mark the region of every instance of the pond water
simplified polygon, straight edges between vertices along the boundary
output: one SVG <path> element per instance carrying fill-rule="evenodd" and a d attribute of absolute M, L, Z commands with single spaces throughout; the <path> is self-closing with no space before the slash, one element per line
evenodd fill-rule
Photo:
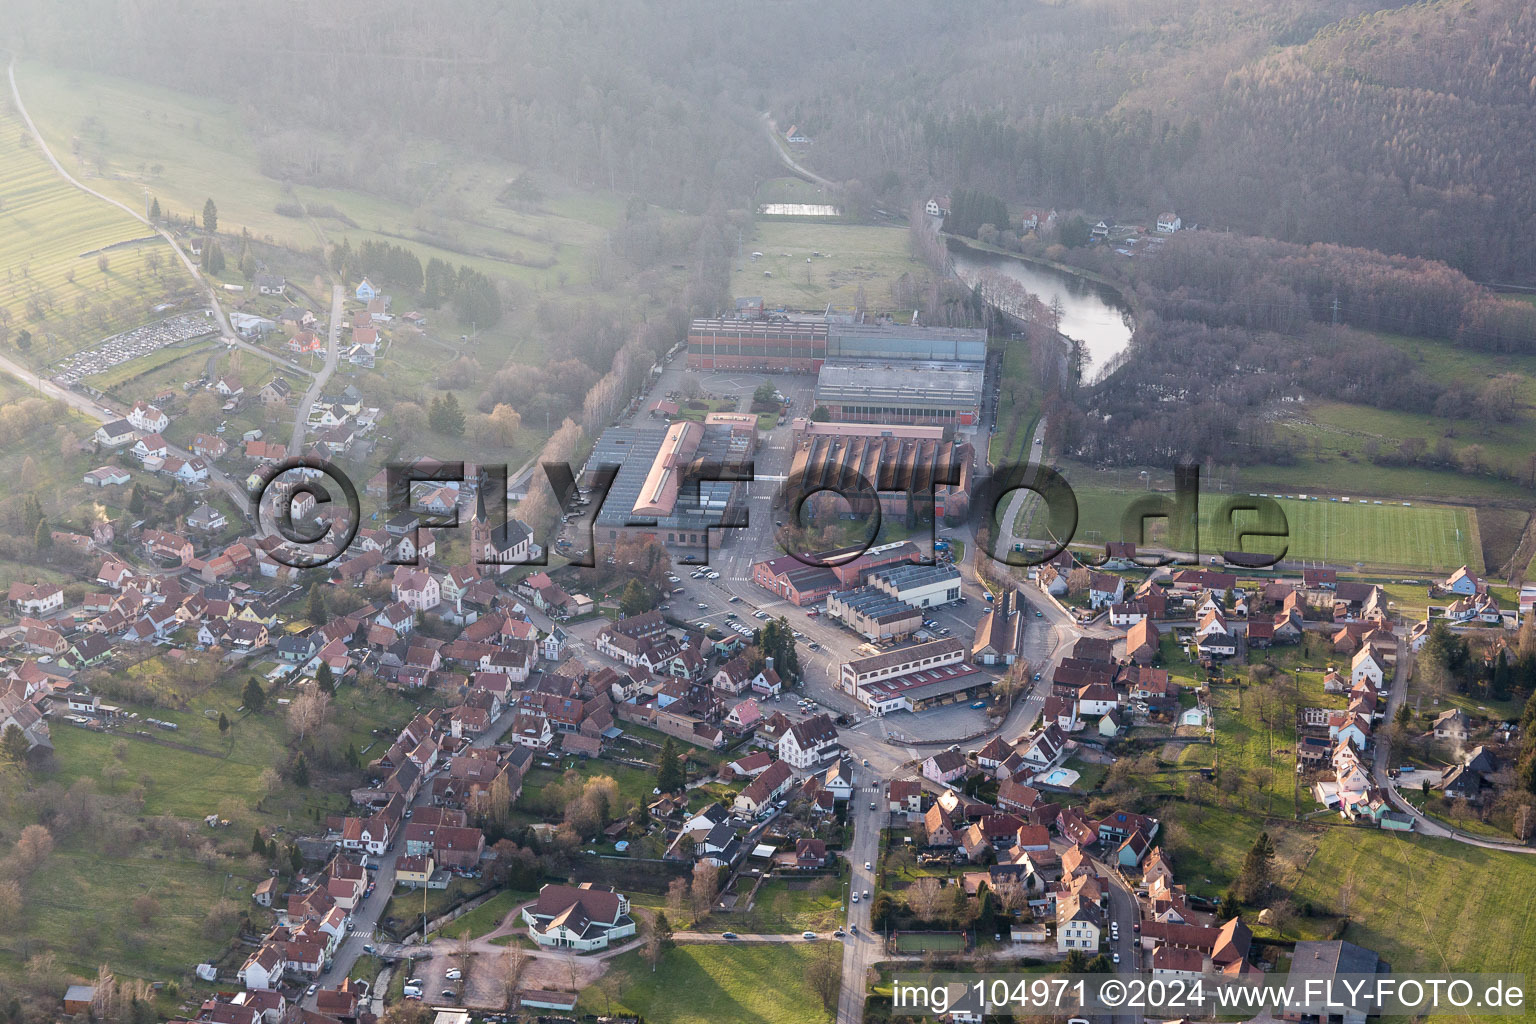
<path fill-rule="evenodd" d="M 1016 281 L 1048 307 L 1059 301 L 1061 312 L 1060 333 L 1082 344 L 1087 357 L 1085 379 L 1093 381 L 1124 351 L 1130 342 L 1132 327 L 1129 311 L 1114 288 L 1045 265 L 1006 255 L 982 252 L 952 242 L 949 247 L 956 273 L 966 284 L 974 286 L 983 273 L 1002 274 Z"/>

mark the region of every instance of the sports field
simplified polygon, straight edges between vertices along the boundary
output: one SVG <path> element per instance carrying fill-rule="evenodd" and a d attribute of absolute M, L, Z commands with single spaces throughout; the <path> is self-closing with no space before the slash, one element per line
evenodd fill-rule
<path fill-rule="evenodd" d="M 965 935 L 957 932 L 900 932 L 893 937 L 893 943 L 898 951 L 909 953 L 918 953 L 928 951 L 963 951 L 966 947 Z"/>
<path fill-rule="evenodd" d="M 1276 496 L 1288 522 L 1287 560 L 1317 560 L 1333 564 L 1360 563 L 1376 567 L 1407 570 L 1451 570 L 1464 564 L 1483 572 L 1483 561 L 1475 508 L 1367 499 L 1342 500 L 1310 495 L 1304 500 L 1294 495 Z M 1079 523 L 1074 542 L 1095 544 L 1122 539 L 1121 517 L 1130 501 L 1147 493 L 1079 485 L 1070 478 L 1079 503 Z M 1232 548 L 1231 528 L 1217 529 L 1221 508 L 1231 495 L 1201 493 L 1199 511 L 1201 552 L 1212 554 Z M 1276 542 L 1252 537 L 1244 543 L 1244 550 L 1276 552 Z M 1252 513 L 1239 513 L 1235 525 L 1240 529 L 1257 522 Z M 1159 541 L 1157 520 L 1148 523 L 1153 544 Z"/>
<path fill-rule="evenodd" d="M 33 337 L 24 352 L 41 364 L 97 343 L 101 338 L 150 319 L 150 305 L 164 300 L 172 289 L 191 282 L 167 243 L 124 212 L 69 185 L 52 168 L 18 117 L 6 106 L 0 108 L 0 305 L 8 349 L 19 349 L 16 339 L 24 329 Z"/>

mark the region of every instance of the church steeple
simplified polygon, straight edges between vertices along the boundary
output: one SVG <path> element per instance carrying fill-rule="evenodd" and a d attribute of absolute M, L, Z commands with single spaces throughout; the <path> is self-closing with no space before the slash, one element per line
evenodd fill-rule
<path fill-rule="evenodd" d="M 487 474 L 482 467 L 477 473 L 477 501 L 474 522 L 483 524 L 489 521 L 485 502 L 485 492 L 488 480 Z"/>

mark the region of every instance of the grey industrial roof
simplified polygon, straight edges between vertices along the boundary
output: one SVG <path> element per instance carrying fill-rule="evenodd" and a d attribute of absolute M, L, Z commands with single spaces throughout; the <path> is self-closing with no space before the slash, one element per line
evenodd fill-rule
<path fill-rule="evenodd" d="M 915 607 L 884 592 L 870 587 L 860 587 L 847 591 L 839 592 L 829 596 L 858 614 L 877 621 L 884 621 L 908 617 L 922 614 Z"/>
<path fill-rule="evenodd" d="M 883 363 L 877 361 L 860 363 L 825 363 L 820 371 L 816 387 L 816 400 L 820 403 L 871 403 L 968 408 L 979 404 L 983 386 L 983 374 L 980 368 L 951 363 Z"/>
<path fill-rule="evenodd" d="M 611 427 L 600 436 L 587 463 L 590 468 L 616 464 L 619 470 L 596 518 L 597 524 L 610 527 L 625 526 L 633 520 L 649 523 L 653 521 L 661 528 L 700 529 L 722 523 L 735 485 L 728 481 L 706 481 L 680 489 L 674 515 L 652 519 L 631 515 L 648 474 L 666 436 L 666 430 Z M 728 427 L 706 426 L 695 456 L 697 460 L 731 463 L 731 432 Z"/>
<path fill-rule="evenodd" d="M 952 566 L 907 564 L 888 567 L 872 572 L 871 577 L 887 582 L 898 590 L 907 590 L 940 582 L 958 581 L 962 578 L 959 570 Z"/>

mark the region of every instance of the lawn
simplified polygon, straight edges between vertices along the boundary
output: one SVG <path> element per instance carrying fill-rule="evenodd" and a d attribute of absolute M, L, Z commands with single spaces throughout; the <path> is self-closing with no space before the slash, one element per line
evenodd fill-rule
<path fill-rule="evenodd" d="M 655 783 L 654 773 L 627 765 L 599 759 L 569 759 L 556 762 L 557 768 L 532 767 L 525 775 L 523 781 L 523 796 L 519 802 L 529 807 L 540 808 L 544 789 L 551 784 L 559 781 L 568 771 L 573 771 L 583 778 L 606 776 L 613 778 L 617 784 L 621 801 L 633 800 L 637 802 L 650 799 Z"/>
<path fill-rule="evenodd" d="M 923 266 L 910 254 L 906 229 L 897 227 L 759 220 L 751 237 L 744 240 L 745 253 L 732 261 L 731 288 L 734 295 L 763 297 L 768 308 L 823 309 L 829 304 L 858 305 L 861 292 L 867 310 L 890 310 L 894 305 L 890 286 L 904 273 L 921 274 Z M 754 262 L 748 257 L 753 250 L 762 252 L 764 257 Z"/>
<path fill-rule="evenodd" d="M 1443 438 L 1457 453 L 1476 445 L 1487 465 L 1524 475 L 1529 473 L 1529 423 L 1521 419 L 1485 425 L 1472 421 L 1443 419 L 1424 412 L 1389 411 L 1368 406 L 1338 402 L 1310 403 L 1299 418 L 1283 423 L 1289 432 L 1304 440 L 1313 455 L 1320 451 L 1342 459 L 1361 454 L 1363 446 L 1371 442 L 1390 452 L 1406 437 L 1424 440 L 1432 451 Z"/>
<path fill-rule="evenodd" d="M 465 936 L 474 938 L 493 932 L 515 907 L 533 898 L 537 894 L 516 890 L 504 890 L 497 893 L 484 903 L 440 929 L 439 934 L 450 939 Z"/>
<path fill-rule="evenodd" d="M 807 942 L 803 944 L 717 945 L 680 945 L 665 954 L 654 973 L 634 951 L 611 960 L 610 970 L 620 977 L 613 1012 L 622 1008 L 654 1024 L 802 1024 L 828 1016 L 804 980 L 809 966 L 824 943 Z M 576 1013 L 604 1013 L 610 1010 L 602 993 L 590 988 L 583 993 Z"/>
<path fill-rule="evenodd" d="M 1400 502 L 1311 500 L 1279 497 L 1287 521 L 1286 558 L 1360 563 L 1404 570 L 1450 570 L 1466 563 L 1480 572 L 1483 562 L 1475 509 L 1463 506 L 1414 504 L 1407 508 Z M 1121 518 L 1130 501 L 1147 493 L 1130 488 L 1116 489 L 1100 484 L 1107 475 L 1093 474 L 1089 483 L 1081 472 L 1066 471 L 1078 501 L 1079 520 L 1075 541 L 1097 544 L 1122 538 Z M 1216 529 L 1226 500 L 1245 497 L 1203 491 L 1199 497 L 1201 552 L 1233 550 L 1232 528 Z M 1277 550 L 1273 541 L 1250 537 L 1243 546 L 1250 551 Z M 1240 529 L 1254 522 L 1252 513 L 1237 513 L 1236 525 Z M 1149 521 L 1148 531 L 1156 541 L 1162 525 L 1157 520 Z"/>
<path fill-rule="evenodd" d="M 429 921 L 439 916 L 473 890 L 471 886 L 482 884 L 456 876 L 450 879 L 447 889 L 402 889 L 391 896 L 380 918 L 381 922 L 394 918 L 403 933 L 420 925 L 423 913 Z"/>
<path fill-rule="evenodd" d="M 262 826 L 282 841 L 312 828 L 318 816 L 346 811 L 346 790 L 281 784 L 270 794 L 261 776 L 284 756 L 288 730 L 278 709 L 253 716 L 238 713 L 239 689 L 259 665 L 226 673 L 205 690 L 173 677 L 163 660 L 154 658 L 123 671 L 170 702 L 175 693 L 178 709 L 113 702 L 180 727 L 161 731 L 142 721 L 104 735 L 57 720 L 51 729 L 56 767 L 37 780 L 64 790 L 97 794 L 105 809 L 93 828 L 59 835 L 54 854 L 24 885 L 30 913 L 0 941 L 0 949 L 43 948 L 55 950 L 69 970 L 88 975 L 104 960 L 130 976 L 179 979 L 194 964 L 222 954 L 257 881 L 266 876 L 266 864 L 248 858 L 253 829 Z M 349 686 L 341 689 L 332 706 L 338 744 L 365 745 L 374 727 L 398 728 L 409 716 L 410 706 L 380 693 Z M 132 905 L 141 894 L 153 897 L 148 925 Z M 209 828 L 200 820 L 211 813 L 231 821 L 229 828 Z M 224 856 L 205 865 L 199 849 L 210 845 Z M 228 733 L 221 735 L 216 722 L 221 712 L 233 723 Z M 4 823 L 8 840 L 27 820 Z M 232 909 L 227 919 L 213 912 L 225 903 Z"/>
<path fill-rule="evenodd" d="M 779 933 L 796 934 L 807 930 L 821 932 L 836 928 L 842 916 L 843 881 L 831 876 L 824 880 L 769 880 L 760 885 L 751 910 L 732 912 L 717 912 L 696 926 L 703 930 L 748 933 Z"/>
<path fill-rule="evenodd" d="M 26 883 L 28 910 L 21 927 L 10 928 L 0 940 L 0 947 L 52 950 L 68 970 L 91 976 L 99 963 L 108 962 L 123 975 L 161 980 L 189 975 L 192 965 L 212 959 L 222 952 L 238 926 L 234 914 L 224 923 L 210 922 L 213 910 L 226 901 L 237 912 L 249 905 L 252 886 L 267 873 L 238 859 L 210 868 L 199 864 L 175 836 L 152 840 L 116 831 L 68 840 Z M 145 894 L 154 900 L 154 910 L 147 924 L 134 912 L 134 902 Z M 205 831 L 191 833 L 194 840 L 231 838 Z"/>

